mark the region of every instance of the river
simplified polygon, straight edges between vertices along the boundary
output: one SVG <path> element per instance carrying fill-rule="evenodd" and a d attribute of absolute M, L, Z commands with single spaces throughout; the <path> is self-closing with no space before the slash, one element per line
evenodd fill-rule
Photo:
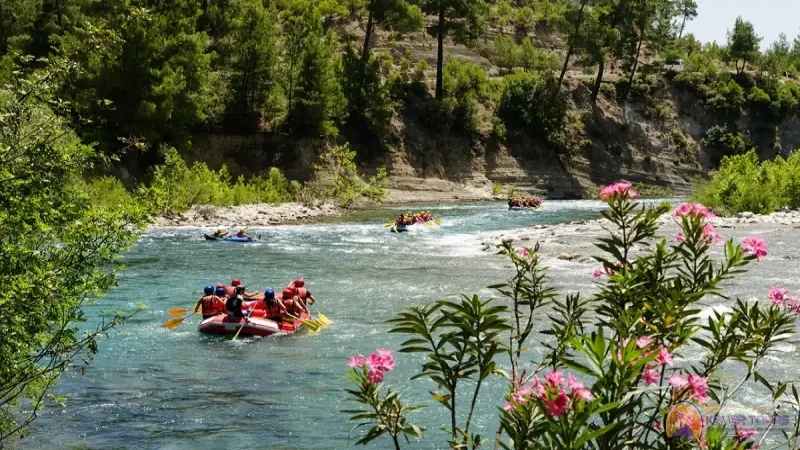
<path fill-rule="evenodd" d="M 508 212 L 502 203 L 455 204 L 408 208 L 388 207 L 362 212 L 341 220 L 297 226 L 280 226 L 248 230 L 262 239 L 254 244 L 204 242 L 201 229 L 151 229 L 125 257 L 127 267 L 118 286 L 89 311 L 90 324 L 96 322 L 101 311 L 112 307 L 133 308 L 143 302 L 148 308 L 100 343 L 100 352 L 83 375 L 76 369 L 62 379 L 55 392 L 68 398 L 65 407 L 50 406 L 34 424 L 32 435 L 18 444 L 22 448 L 247 449 L 339 449 L 353 446 L 357 439 L 346 416 L 338 412 L 356 405 L 346 401 L 344 376 L 349 355 L 360 353 L 367 354 L 377 347 L 398 348 L 405 337 L 386 333 L 389 328 L 384 322 L 406 307 L 462 293 L 492 295 L 486 286 L 506 280 L 511 272 L 504 258 L 482 251 L 476 242 L 482 236 L 537 224 L 546 224 L 598 217 L 603 204 L 592 201 L 551 201 L 539 212 Z M 162 326 L 170 308 L 189 308 L 202 294 L 203 286 L 240 278 L 249 291 L 282 288 L 295 277 L 304 277 L 320 308 L 335 324 L 316 333 L 238 340 L 197 334 L 197 316 L 170 332 Z M 448 421 L 442 409 L 428 398 L 427 391 L 436 388 L 425 380 L 408 381 L 421 362 L 421 356 L 398 354 L 396 369 L 387 375 L 386 381 L 399 389 L 409 402 L 430 405 L 412 418 L 427 429 L 427 439 L 403 448 L 443 448 L 444 438 L 440 430 Z M 495 407 L 503 404 L 504 381 L 495 376 L 479 402 L 475 428 L 490 440 L 497 426 Z M 568 292 L 592 289 L 591 265 L 552 261 L 554 284 Z M 443 219 L 442 226 L 415 226 L 410 233 L 390 234 L 383 225 L 401 211 L 427 209 Z M 779 357 L 772 369 L 784 372 L 788 366 Z M 372 448 L 386 448 L 387 442 L 380 441 Z M 764 395 L 748 391 L 748 396 Z"/>

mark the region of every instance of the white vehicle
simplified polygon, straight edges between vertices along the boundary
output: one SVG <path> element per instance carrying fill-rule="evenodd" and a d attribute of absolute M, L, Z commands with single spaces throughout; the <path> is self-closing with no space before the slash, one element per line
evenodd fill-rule
<path fill-rule="evenodd" d="M 664 69 L 668 71 L 672 71 L 679 72 L 684 70 L 685 66 L 685 61 L 681 59 L 677 59 L 679 60 L 675 60 L 672 64 L 668 64 L 664 65 Z"/>

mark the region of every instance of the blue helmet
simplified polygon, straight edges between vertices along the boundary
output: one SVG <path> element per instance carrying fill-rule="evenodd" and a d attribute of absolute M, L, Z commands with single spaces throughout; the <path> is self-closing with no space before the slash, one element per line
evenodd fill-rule
<path fill-rule="evenodd" d="M 221 287 L 218 287 L 215 292 L 215 295 L 220 296 L 225 296 L 226 294 L 226 289 Z"/>
<path fill-rule="evenodd" d="M 266 298 L 270 299 L 275 297 L 275 293 L 273 289 L 272 288 L 268 288 L 264 293 Z"/>
<path fill-rule="evenodd" d="M 209 285 L 204 288 L 204 292 L 206 295 L 210 295 L 214 293 L 214 286 Z"/>

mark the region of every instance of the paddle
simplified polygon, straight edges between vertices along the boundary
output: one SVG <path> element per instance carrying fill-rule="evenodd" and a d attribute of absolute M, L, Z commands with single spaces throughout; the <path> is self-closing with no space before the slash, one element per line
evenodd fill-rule
<path fill-rule="evenodd" d="M 440 225 L 441 223 L 441 218 L 435 218 L 434 221 L 437 225 Z"/>
<path fill-rule="evenodd" d="M 320 325 L 311 321 L 295 316 L 287 312 L 286 314 L 290 317 L 300 321 L 302 324 L 312 331 L 315 332 L 319 331 Z"/>
<path fill-rule="evenodd" d="M 182 324 L 185 319 L 195 314 L 196 314 L 196 312 L 192 312 L 192 313 L 185 315 L 185 316 L 172 319 L 169 320 L 164 323 L 165 328 L 171 330 L 177 327 Z"/>
<path fill-rule="evenodd" d="M 176 308 L 168 311 L 169 315 L 173 317 L 177 316 L 181 316 L 187 313 L 188 310 L 183 308 Z"/>
<path fill-rule="evenodd" d="M 313 309 L 314 308 L 318 315 L 319 319 L 318 319 L 320 323 L 324 326 L 329 326 L 331 322 L 330 321 L 325 315 L 318 310 L 315 305 L 312 305 Z"/>
<path fill-rule="evenodd" d="M 245 321 L 244 322 L 239 329 L 232 339 L 232 341 L 235 341 L 242 330 L 247 323 L 249 323 L 249 318 L 253 311 L 251 308 L 248 312 L 247 316 L 244 317 Z"/>

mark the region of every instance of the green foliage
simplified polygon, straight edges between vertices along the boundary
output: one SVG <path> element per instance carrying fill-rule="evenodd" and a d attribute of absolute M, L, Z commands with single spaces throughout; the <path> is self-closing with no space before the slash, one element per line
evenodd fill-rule
<path fill-rule="evenodd" d="M 473 133 L 478 127 L 477 111 L 480 104 L 487 105 L 493 100 L 494 94 L 493 86 L 485 71 L 479 66 L 473 63 L 456 59 L 449 59 L 445 67 L 444 76 L 444 85 L 445 99 L 431 108 L 431 113 L 425 119 L 429 129 L 454 129 Z"/>
<path fill-rule="evenodd" d="M 190 168 L 174 148 L 170 148 L 165 151 L 165 164 L 153 167 L 150 183 L 145 190 L 147 197 L 157 204 L 160 213 L 166 215 L 183 212 L 195 205 L 208 205 L 225 206 L 256 203 L 279 203 L 293 201 L 299 193 L 300 187 L 297 182 L 287 180 L 277 168 L 271 168 L 267 178 L 257 176 L 245 181 L 243 177 L 239 177 L 236 182 L 232 184 L 226 165 L 216 172 L 208 168 L 205 163 L 195 162 Z"/>
<path fill-rule="evenodd" d="M 745 103 L 745 91 L 736 81 L 732 80 L 720 81 L 714 84 L 706 103 L 709 108 L 724 118 L 731 120 L 737 120 L 743 113 L 743 107 Z"/>
<path fill-rule="evenodd" d="M 101 323 L 85 326 L 84 308 L 116 284 L 117 274 L 122 268 L 119 258 L 122 252 L 132 247 L 140 230 L 146 225 L 149 210 L 124 198 L 117 204 L 106 203 L 95 209 L 80 184 L 81 173 L 103 160 L 93 147 L 81 143 L 63 117 L 67 104 L 54 95 L 60 82 L 77 75 L 77 67 L 59 58 L 26 75 L 18 74 L 11 85 L 0 89 L 0 254 L 0 282 L 4 287 L 0 296 L 0 393 L 0 448 L 28 432 L 27 426 L 38 416 L 62 373 L 91 359 L 98 350 L 97 340 L 130 316 L 123 312 L 106 312 Z"/>
<path fill-rule="evenodd" d="M 313 202 L 326 201 L 330 199 L 336 200 L 341 207 L 348 207 L 361 196 L 375 202 L 382 203 L 385 197 L 388 184 L 386 169 L 382 167 L 378 169 L 376 175 L 369 177 L 359 173 L 355 161 L 356 152 L 350 149 L 349 143 L 344 145 L 332 147 L 320 155 L 319 161 L 315 166 L 315 180 L 304 187 L 302 195 L 305 202 L 309 203 Z"/>
<path fill-rule="evenodd" d="M 732 213 L 747 211 L 763 214 L 768 214 L 784 206 L 796 209 L 800 207 L 800 152 L 795 151 L 785 160 L 779 157 L 772 161 L 760 162 L 754 150 L 745 154 L 723 157 L 719 169 L 711 174 L 711 179 L 707 182 L 697 183 L 692 195 L 698 200 L 721 211 Z"/>
<path fill-rule="evenodd" d="M 697 143 L 690 139 L 680 128 L 676 126 L 670 132 L 669 138 L 671 142 L 675 147 L 679 163 L 695 166 L 699 164 L 698 156 L 699 150 Z"/>
<path fill-rule="evenodd" d="M 740 133 L 736 132 L 732 132 L 725 126 L 716 125 L 707 130 L 706 135 L 701 141 L 703 145 L 715 150 L 717 155 L 717 159 L 725 155 L 741 154 L 745 152 L 750 146 L 744 136 Z"/>
<path fill-rule="evenodd" d="M 391 93 L 391 83 L 406 84 L 403 79 L 394 79 L 388 83 L 382 81 L 380 61 L 376 58 L 371 58 L 364 65 L 361 59 L 352 52 L 348 52 L 343 55 L 340 79 L 343 92 L 349 106 L 349 114 L 353 117 L 361 117 L 367 120 L 377 130 L 382 131 L 387 129 L 396 105 Z"/>
<path fill-rule="evenodd" d="M 509 127 L 522 128 L 537 136 L 548 138 L 562 127 L 566 116 L 566 100 L 553 76 L 548 74 L 517 73 L 506 77 L 503 84 L 503 89 L 497 113 Z"/>

